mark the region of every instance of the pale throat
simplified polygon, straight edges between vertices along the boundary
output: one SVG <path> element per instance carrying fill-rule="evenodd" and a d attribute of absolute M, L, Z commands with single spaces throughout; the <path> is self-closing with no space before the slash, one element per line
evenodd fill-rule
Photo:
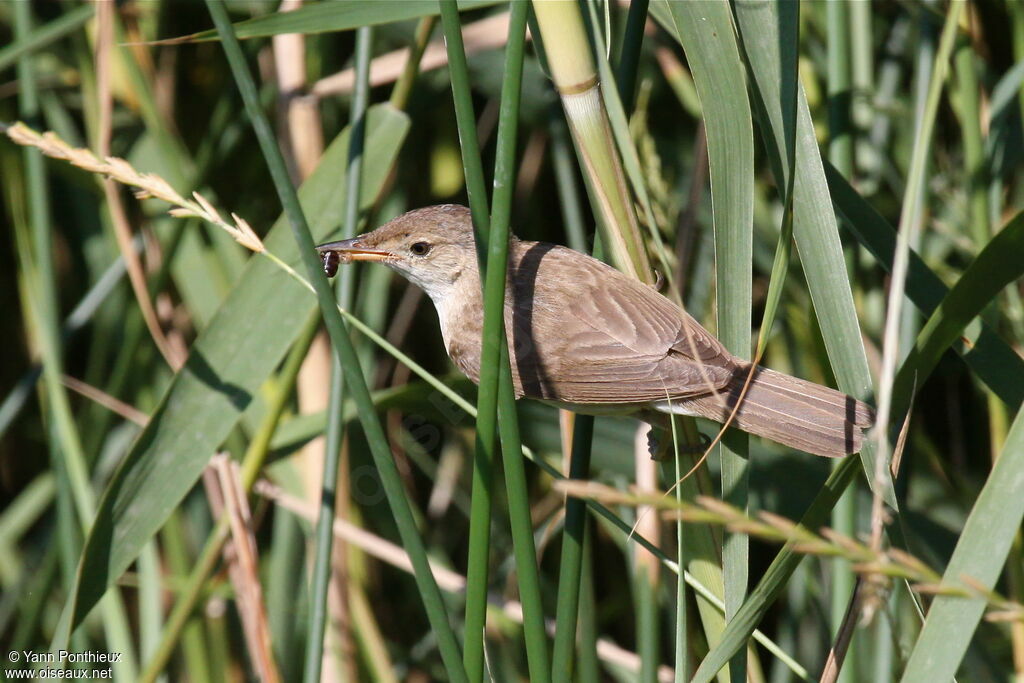
<path fill-rule="evenodd" d="M 460 268 L 456 274 L 435 272 L 431 269 L 416 269 L 416 273 L 396 266 L 397 271 L 422 290 L 431 299 L 438 316 L 442 335 L 446 350 L 450 347 L 451 336 L 454 330 L 482 329 L 481 287 L 478 270 L 474 267 Z"/>

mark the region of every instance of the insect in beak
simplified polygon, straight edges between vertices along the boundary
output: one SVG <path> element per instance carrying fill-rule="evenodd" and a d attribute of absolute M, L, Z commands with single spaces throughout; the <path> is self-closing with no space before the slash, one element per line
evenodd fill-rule
<path fill-rule="evenodd" d="M 322 266 L 326 276 L 329 278 L 333 278 L 337 273 L 341 258 L 338 252 L 334 251 L 321 251 Z"/>
<path fill-rule="evenodd" d="M 360 244 L 359 237 L 351 239 L 327 243 L 317 246 L 317 250 L 320 254 L 324 271 L 329 279 L 336 275 L 339 265 L 353 261 L 384 261 L 392 256 L 389 252 L 364 248 Z"/>

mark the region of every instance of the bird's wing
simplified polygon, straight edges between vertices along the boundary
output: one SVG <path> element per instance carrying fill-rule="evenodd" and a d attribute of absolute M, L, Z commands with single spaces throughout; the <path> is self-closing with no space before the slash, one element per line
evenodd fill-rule
<path fill-rule="evenodd" d="M 564 248 L 537 244 L 532 249 L 545 249 L 531 260 L 530 243 L 519 243 L 526 249 L 510 274 L 515 285 L 514 300 L 505 313 L 517 388 L 525 396 L 579 403 L 633 403 L 706 394 L 725 386 L 733 376 L 730 358 L 718 341 L 661 294 L 600 262 Z"/>

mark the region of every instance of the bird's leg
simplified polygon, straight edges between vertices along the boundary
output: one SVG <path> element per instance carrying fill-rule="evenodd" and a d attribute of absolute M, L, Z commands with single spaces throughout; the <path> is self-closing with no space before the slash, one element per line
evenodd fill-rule
<path fill-rule="evenodd" d="M 647 411 L 639 418 L 651 425 L 647 435 L 648 441 L 648 450 L 653 460 L 660 461 L 668 460 L 672 454 L 674 441 L 671 420 L 671 416 L 655 411 Z M 708 443 L 707 437 L 701 435 L 702 443 L 694 446 L 680 443 L 678 449 L 681 454 L 702 455 Z"/>
<path fill-rule="evenodd" d="M 666 432 L 663 428 L 659 427 L 651 426 L 647 434 L 648 444 L 648 450 L 653 460 L 658 461 L 664 461 L 669 459 L 670 448 L 672 444 L 671 434 Z"/>

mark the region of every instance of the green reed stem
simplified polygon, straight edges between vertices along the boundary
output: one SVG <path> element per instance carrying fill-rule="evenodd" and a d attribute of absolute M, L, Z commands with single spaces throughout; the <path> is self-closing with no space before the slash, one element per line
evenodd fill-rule
<path fill-rule="evenodd" d="M 39 642 L 35 640 L 40 621 L 48 603 L 53 586 L 57 583 L 59 555 L 60 551 L 55 545 L 47 544 L 41 554 L 31 568 L 25 568 L 31 573 L 21 588 L 23 597 L 21 600 L 13 632 L 8 636 L 8 631 L 3 629 L 12 652 L 28 648 L 30 644 Z"/>
<path fill-rule="evenodd" d="M 594 541 L 595 525 L 587 523 L 585 528 L 581 570 L 579 583 L 581 600 L 579 610 L 579 645 L 577 657 L 577 680 L 587 683 L 600 681 L 600 669 L 597 652 L 597 623 L 599 610 L 595 595 L 594 578 Z"/>
<path fill-rule="evenodd" d="M 316 253 L 315 246 L 295 190 L 290 181 L 285 163 L 266 116 L 259 105 L 258 92 L 227 14 L 227 8 L 216 0 L 207 0 L 207 6 L 219 34 L 236 83 L 239 88 L 282 205 L 287 215 L 308 275 L 315 289 L 328 332 L 346 374 L 353 400 L 356 405 L 366 438 L 405 549 L 414 568 L 414 575 L 449 678 L 455 681 L 465 681 L 458 644 L 446 614 L 442 597 L 429 566 L 423 542 L 419 535 L 411 507 L 406 497 L 402 481 L 361 371 L 357 356 Z"/>
<path fill-rule="evenodd" d="M 447 51 L 454 106 L 458 128 L 468 201 L 474 227 L 478 254 L 482 265 L 486 265 L 485 254 L 490 221 L 486 186 L 478 139 L 466 58 L 456 0 L 440 0 L 440 13 Z"/>
<path fill-rule="evenodd" d="M 484 630 L 486 621 L 491 519 L 493 499 L 493 474 L 495 454 L 497 447 L 497 415 L 495 401 L 484 401 L 496 397 L 497 381 L 489 379 L 485 383 L 482 365 L 473 464 L 467 573 L 463 663 L 469 680 L 474 682 L 483 680 L 484 664 Z M 487 197 L 460 23 L 456 0 L 440 0 L 441 19 L 448 53 L 449 69 L 468 199 L 474 227 L 478 255 L 482 266 L 487 266 L 483 248 L 490 221 Z"/>
<path fill-rule="evenodd" d="M 830 2 L 825 4 L 828 41 L 827 61 L 828 83 L 829 160 L 851 182 L 854 177 L 854 146 L 852 110 L 852 84 L 850 6 L 844 2 Z M 848 564 L 838 559 L 830 561 L 831 577 L 829 626 L 834 638 L 845 621 L 849 603 L 853 596 L 856 578 Z M 832 512 L 831 525 L 840 533 L 851 536 L 855 535 L 857 510 L 857 490 L 851 486 L 840 498 Z M 856 643 L 851 642 L 848 647 L 848 655 L 840 672 L 840 683 L 848 683 L 857 679 Z"/>
<path fill-rule="evenodd" d="M 417 26 L 408 60 L 402 73 L 396 82 L 391 94 L 389 101 L 397 109 L 405 109 L 417 76 L 419 72 L 419 65 L 437 21 L 437 17 L 433 15 L 421 18 Z"/>
<path fill-rule="evenodd" d="M 988 198 L 989 174 L 985 148 L 985 140 L 982 129 L 981 99 L 978 80 L 975 51 L 968 36 L 959 40 L 954 55 L 954 70 L 955 78 L 952 82 L 951 97 L 957 104 L 963 140 L 963 149 L 970 221 L 970 233 L 974 241 L 976 252 L 980 252 L 991 237 L 992 232 Z"/>
<path fill-rule="evenodd" d="M 213 683 L 215 679 L 211 672 L 210 661 L 211 645 L 206 636 L 202 613 L 190 609 L 190 617 L 181 628 L 180 636 L 182 661 L 190 679 L 196 683 Z M 192 570 L 192 555 L 187 544 L 182 511 L 177 509 L 168 519 L 159 535 L 163 550 L 167 573 L 175 577 L 188 577 Z M 167 630 L 165 626 L 155 648 L 146 654 L 147 659 L 152 661 L 154 655 L 163 644 Z"/>
<path fill-rule="evenodd" d="M 22 187 L 27 213 L 27 232 L 15 224 L 15 242 L 25 285 L 25 299 L 32 302 L 25 306 L 27 328 L 38 327 L 37 333 L 43 345 L 42 369 L 46 378 L 48 366 L 55 366 L 55 377 L 62 375 L 62 361 L 59 345 L 46 354 L 46 341 L 57 334 L 56 325 L 45 312 L 57 309 L 52 258 L 51 219 L 48 186 L 43 156 L 38 151 L 26 148 L 22 150 L 23 177 L 16 180 Z M 58 439 L 51 438 L 47 441 L 50 445 L 50 457 L 56 480 L 56 522 L 55 535 L 60 551 L 62 578 L 67 586 L 73 586 L 76 559 L 80 551 L 75 506 L 67 461 L 73 451 L 67 449 L 68 443 L 57 449 Z M 18 61 L 17 75 L 19 84 L 18 101 L 19 116 L 31 125 L 39 126 L 40 108 L 33 59 L 27 54 Z M 27 39 L 32 33 L 31 5 L 24 3 L 15 6 L 14 27 L 16 43 Z M 54 407 L 50 407 L 50 431 L 60 428 Z M 58 397 L 48 394 L 41 402 L 41 407 L 53 406 Z M 47 392 L 63 390 L 58 387 L 47 386 Z M 67 431 L 58 431 L 57 438 Z"/>
<path fill-rule="evenodd" d="M 623 105 L 628 111 L 632 109 L 645 24 L 647 19 L 649 0 L 634 0 L 629 6 L 619 62 L 615 70 L 615 78 L 618 85 L 619 95 Z"/>
<path fill-rule="evenodd" d="M 319 516 L 315 532 L 316 552 L 310 589 L 310 603 L 309 626 L 306 644 L 304 681 L 315 683 L 320 680 L 323 655 L 323 642 L 327 619 L 329 581 L 332 569 L 333 527 L 337 502 L 337 482 L 346 423 L 343 417 L 343 405 L 345 398 L 345 377 L 336 355 L 332 360 L 331 382 L 328 402 L 324 468 L 322 478 Z M 351 108 L 351 133 L 349 142 L 345 214 L 341 239 L 347 239 L 356 235 L 365 138 L 365 120 L 369 97 L 369 66 L 371 55 L 372 27 L 364 26 L 356 30 L 355 63 L 356 79 Z M 351 310 L 354 294 L 356 268 L 344 268 L 339 275 L 337 302 L 344 309 Z"/>
<path fill-rule="evenodd" d="M 525 33 L 529 2 L 512 3 L 498 124 L 491 220 L 484 288 L 484 316 L 481 379 L 481 404 L 484 399 L 483 369 L 491 366 L 496 370 L 499 431 L 520 596 L 523 609 L 525 639 L 531 681 L 546 681 L 550 665 L 527 482 L 517 415 L 504 326 L 505 293 L 510 233 L 509 226 L 516 171 L 515 156 L 524 55 Z"/>
<path fill-rule="evenodd" d="M 585 501 L 575 497 L 568 497 L 565 504 L 565 515 L 556 612 L 556 629 L 553 649 L 552 680 L 568 680 L 572 679 L 575 659 L 577 623 L 581 585 L 581 577 L 587 522 Z M 589 475 L 593 429 L 593 417 L 583 420 L 578 416 L 574 422 L 569 479 L 585 480 Z"/>
<path fill-rule="evenodd" d="M 493 466 L 496 430 L 500 435 L 509 501 L 509 508 L 524 617 L 524 626 L 531 679 L 546 680 L 548 668 L 547 648 L 524 466 L 510 371 L 503 316 L 508 242 L 508 226 L 514 180 L 515 143 L 522 69 L 524 32 L 528 5 L 513 4 L 499 118 L 493 217 L 488 221 L 486 197 L 460 25 L 455 1 L 442 1 L 441 16 L 448 49 L 451 78 L 467 187 L 484 284 L 485 309 L 470 528 L 470 555 L 468 571 L 464 661 L 471 681 L 483 678 L 483 631 L 486 615 L 486 593 L 490 516 L 493 492 Z"/>
<path fill-rule="evenodd" d="M 920 229 L 924 210 L 923 193 L 917 189 L 927 183 L 927 163 L 933 148 L 931 142 L 942 92 L 955 44 L 960 15 L 966 2 L 955 2 L 950 5 L 938 46 L 924 110 L 914 134 L 914 143 L 908 170 L 904 202 L 901 209 L 892 268 L 892 281 L 887 299 L 886 321 L 884 330 L 882 366 L 878 383 L 878 401 L 875 436 L 878 445 L 874 463 L 865 460 L 866 472 L 873 471 L 872 488 L 882 485 L 887 478 L 891 487 L 891 478 L 888 474 L 887 462 L 891 456 L 890 434 L 896 366 L 900 355 L 898 346 L 901 315 L 905 294 L 910 255 L 910 245 L 915 238 L 914 233 Z M 894 506 L 895 501 L 887 498 L 886 502 Z M 888 496 L 895 495 L 887 491 Z"/>
<path fill-rule="evenodd" d="M 688 617 L 688 593 L 685 580 L 681 576 L 676 578 L 676 602 L 674 644 L 675 680 L 678 683 L 689 680 L 693 670 L 689 651 L 690 621 Z M 678 566 L 683 567 L 687 566 L 686 541 L 683 524 L 677 522 L 676 527 L 677 559 Z M 676 447 L 674 457 L 674 481 L 679 481 L 686 474 L 682 464 L 682 455 Z M 675 415 L 671 419 L 673 443 L 680 442 Z M 676 486 L 674 493 L 677 503 L 681 505 L 683 501 L 683 491 L 681 486 Z M 684 423 L 692 426 L 692 422 Z"/>
<path fill-rule="evenodd" d="M 829 157 L 832 163 L 847 177 L 852 179 L 853 165 L 852 77 L 848 5 L 844 2 L 825 2 L 828 45 L 827 63 L 828 67 L 828 91 Z"/>

